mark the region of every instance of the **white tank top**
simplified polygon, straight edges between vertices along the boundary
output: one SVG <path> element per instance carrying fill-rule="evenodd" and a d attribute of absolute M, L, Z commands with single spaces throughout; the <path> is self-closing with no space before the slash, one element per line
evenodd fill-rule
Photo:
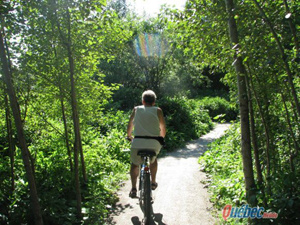
<path fill-rule="evenodd" d="M 136 107 L 135 116 L 133 121 L 134 127 L 134 135 L 137 136 L 159 136 L 160 134 L 159 119 L 157 113 L 158 108 L 156 107 L 146 107 L 142 105 L 143 106 L 138 106 Z M 138 148 L 143 149 L 141 148 L 154 149 L 160 149 L 161 147 L 160 143 L 156 140 L 152 139 L 134 139 L 132 143 L 132 148 Z"/>

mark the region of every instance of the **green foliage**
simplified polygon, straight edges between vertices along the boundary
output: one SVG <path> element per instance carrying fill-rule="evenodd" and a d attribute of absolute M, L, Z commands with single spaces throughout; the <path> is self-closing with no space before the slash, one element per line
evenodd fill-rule
<path fill-rule="evenodd" d="M 85 224 L 103 224 L 105 216 L 109 211 L 110 206 L 114 204 L 117 199 L 115 193 L 120 186 L 121 181 L 125 179 L 125 176 L 129 168 L 129 155 L 121 151 L 130 147 L 130 143 L 124 138 L 126 126 L 128 121 L 128 115 L 121 112 L 115 112 L 104 115 L 102 126 L 90 127 L 82 132 L 84 138 L 83 144 L 88 180 L 87 186 L 82 183 L 83 208 Z M 29 148 L 35 159 L 35 173 L 39 196 L 43 210 L 44 221 L 48 224 L 72 224 L 76 223 L 76 208 L 75 189 L 73 183 L 73 173 L 70 169 L 64 137 L 55 131 L 45 130 L 41 132 L 38 140 L 32 140 Z M 8 156 L 1 158 L 0 174 L 4 182 L 0 184 L 1 188 L 0 197 L 0 203 L 3 207 L 4 211 L 0 213 L 0 220 L 6 221 L 8 217 L 11 224 L 19 224 L 25 221 L 33 221 L 32 214 L 30 208 L 29 192 L 27 190 L 26 176 L 23 170 L 22 160 L 19 149 L 16 149 L 15 172 L 16 179 L 14 196 L 10 196 L 9 167 L 9 161 Z M 61 124 L 53 124 L 59 128 Z"/>
<path fill-rule="evenodd" d="M 107 106 L 110 107 L 112 107 L 116 109 L 128 110 L 132 110 L 134 107 L 135 106 L 141 104 L 142 100 L 141 97 L 141 93 L 143 93 L 143 89 L 139 88 L 132 88 L 120 87 L 120 89 L 115 92 L 112 99 L 111 103 Z"/>
<path fill-rule="evenodd" d="M 199 162 L 202 166 L 202 170 L 207 173 L 208 180 L 206 181 L 209 191 L 211 194 L 211 200 L 216 208 L 218 210 L 222 210 L 227 203 L 238 207 L 246 203 L 244 177 L 242 163 L 240 141 L 240 134 L 239 123 L 237 123 L 232 125 L 225 135 L 211 144 L 209 150 L 204 155 L 199 158 Z M 297 221 L 299 221 L 299 198 L 300 194 L 297 187 L 300 185 L 299 180 L 300 174 L 298 169 L 296 173 L 290 173 L 288 168 L 282 170 L 282 173 L 278 173 L 268 181 L 272 183 L 273 193 L 272 198 L 268 198 L 268 207 L 264 206 L 262 196 L 261 189 L 257 188 L 258 205 L 264 207 L 266 211 L 279 213 L 279 218 L 275 220 L 275 224 L 293 224 Z M 247 220 L 239 220 L 229 219 L 225 224 L 243 224 L 247 222 Z M 259 224 L 268 224 L 270 221 L 264 220 Z M 219 212 L 220 220 L 224 221 Z M 278 180 L 282 180 L 284 182 L 278 182 Z"/>
<path fill-rule="evenodd" d="M 112 205 L 116 202 L 117 198 L 115 194 L 120 187 L 121 181 L 126 178 L 126 174 L 129 169 L 129 155 L 121 151 L 129 147 L 129 143 L 124 137 L 125 135 L 124 130 L 126 129 L 121 130 L 114 128 L 104 136 L 102 136 L 98 133 L 91 130 L 90 134 L 92 142 L 84 148 L 85 156 L 86 154 L 87 171 L 89 171 L 89 178 L 88 187 L 85 193 L 83 194 L 85 198 L 85 205 L 86 211 L 84 214 L 84 219 L 86 224 L 103 224 L 104 219 Z"/>
<path fill-rule="evenodd" d="M 163 110 L 166 121 L 167 128 L 166 145 L 166 149 L 172 149 L 177 148 L 183 145 L 186 141 L 197 138 L 208 131 L 214 126 L 208 114 L 207 110 L 202 109 L 199 103 L 195 100 L 184 98 L 174 97 L 176 98 L 164 98 L 157 101 L 157 105 Z"/>
<path fill-rule="evenodd" d="M 236 220 L 229 218 L 225 222 L 220 211 L 223 210 L 224 206 L 228 204 L 239 207 L 244 204 L 247 204 L 246 200 L 244 178 L 240 148 L 240 136 L 239 123 L 231 125 L 231 127 L 224 136 L 211 143 L 208 150 L 199 158 L 199 162 L 201 165 L 201 170 L 206 172 L 208 178 L 205 182 L 211 195 L 210 200 L 212 202 L 218 213 L 217 215 L 224 224 L 246 224 L 248 220 L 244 219 Z"/>
<path fill-rule="evenodd" d="M 200 100 L 200 104 L 203 108 L 208 110 L 210 117 L 214 119 L 212 120 L 218 121 L 219 119 L 223 119 L 227 121 L 235 120 L 237 116 L 237 109 L 225 99 L 220 97 L 204 97 L 204 98 Z"/>
<path fill-rule="evenodd" d="M 294 85 L 297 93 L 299 89 L 298 67 L 299 62 L 296 32 L 292 29 L 299 24 L 299 19 L 295 16 L 299 6 L 293 1 L 271 1 L 267 2 L 247 0 L 243 1 L 231 1 L 234 5 L 234 18 L 237 24 L 239 42 L 232 45 L 228 33 L 228 16 L 225 3 L 229 1 L 199 0 L 187 2 L 185 12 L 171 12 L 170 16 L 175 24 L 177 43 L 177 47 L 183 50 L 186 55 L 192 54 L 194 64 L 207 65 L 219 71 L 226 71 L 227 73 L 223 80 L 230 88 L 231 102 L 237 102 L 238 91 L 236 81 L 234 54 L 242 58 L 244 68 L 249 80 L 248 91 L 251 96 L 255 129 L 259 155 L 263 176 L 263 183 L 267 193 L 263 193 L 262 187 L 258 187 L 257 195 L 259 204 L 262 204 L 264 196 L 270 210 L 280 213 L 280 218 L 273 223 L 294 224 L 295 218 L 299 218 L 299 205 L 295 204 L 299 197 L 299 192 L 295 195 L 292 190 L 298 185 L 299 177 L 299 112 L 295 106 L 300 93 L 294 94 L 290 91 Z M 232 134 L 216 146 L 213 146 L 213 153 L 218 157 L 229 144 L 225 141 L 236 136 Z M 207 102 L 210 112 L 218 114 L 214 108 L 219 103 Z M 221 192 L 222 184 L 216 186 L 216 196 Z M 235 164 L 235 159 L 241 159 L 237 152 L 231 163 Z M 210 164 L 212 168 L 219 169 L 220 165 L 216 161 L 216 165 Z M 287 83 L 288 73 L 292 76 L 291 81 Z M 228 167 L 221 169 L 227 172 L 231 164 L 227 163 Z M 223 160 L 232 156 L 222 154 Z M 234 145 L 236 153 L 240 148 Z M 227 111 L 231 109 L 220 105 Z M 263 16 L 264 12 L 270 23 Z M 219 180 L 223 182 L 224 178 L 218 177 Z M 216 156 L 206 157 L 212 159 Z M 215 149 L 221 149 L 217 153 Z M 220 199 L 218 202 L 225 202 Z"/>
<path fill-rule="evenodd" d="M 242 165 L 241 161 L 242 161 L 241 155 L 239 150 L 240 148 L 240 134 L 238 126 L 240 124 L 235 124 L 228 130 L 224 136 L 214 142 L 210 144 L 209 150 L 202 156 L 201 156 L 199 160 L 203 170 L 209 174 L 209 189 L 212 193 L 211 198 L 215 206 L 219 209 L 230 203 L 234 203 L 238 205 L 245 203 L 245 193 L 243 179 Z"/>
<path fill-rule="evenodd" d="M 86 224 L 103 224 L 104 219 L 110 208 L 115 202 L 117 198 L 114 194 L 119 186 L 129 168 L 129 155 L 121 151 L 129 147 L 129 143 L 124 139 L 127 122 L 128 124 L 129 113 L 124 113 L 120 111 L 108 111 L 102 114 L 97 123 L 93 122 L 84 126 L 81 133 L 83 138 L 83 149 L 87 167 L 88 181 L 87 186 L 82 186 L 84 220 Z M 30 139 L 30 144 L 29 148 L 35 159 L 36 178 L 41 205 L 44 210 L 44 218 L 47 223 L 56 224 L 74 224 L 76 221 L 76 211 L 75 190 L 73 186 L 73 178 L 68 159 L 64 136 L 56 131 L 64 129 L 62 123 L 48 118 L 48 123 L 32 123 L 27 129 Z M 158 105 L 163 108 L 167 121 L 168 134 L 166 141 L 168 150 L 174 149 L 182 145 L 187 141 L 198 137 L 213 127 L 207 110 L 202 109 L 198 101 L 184 98 L 166 98 L 159 101 Z M 10 214 L 10 221 L 17 223 L 21 221 L 32 221 L 33 219 L 29 210 L 29 196 L 27 191 L 26 178 L 22 166 L 22 162 L 19 149 L 17 149 L 16 160 L 19 169 L 14 172 L 19 177 L 24 177 L 20 180 L 18 179 L 16 183 L 16 192 L 12 199 L 8 199 L 2 204 L 7 205 L 9 201 L 11 206 L 5 208 Z M 2 174 L 6 182 L 1 185 L 1 189 L 2 201 L 10 190 L 9 175 L 6 169 L 9 167 L 7 158 L 0 158 L 5 162 L 1 168 Z M 29 110 L 28 118 L 34 118 L 38 121 L 39 117 L 34 117 L 31 110 Z M 50 122 L 53 126 L 48 126 Z"/>

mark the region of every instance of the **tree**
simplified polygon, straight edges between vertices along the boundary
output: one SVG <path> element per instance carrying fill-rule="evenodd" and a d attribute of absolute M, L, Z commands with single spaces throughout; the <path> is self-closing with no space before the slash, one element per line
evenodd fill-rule
<path fill-rule="evenodd" d="M 36 185 L 32 167 L 33 166 L 30 161 L 30 153 L 28 149 L 23 128 L 20 111 L 14 88 L 12 81 L 12 77 L 9 70 L 6 53 L 4 46 L 3 35 L 3 29 L 1 29 L 0 36 L 0 45 L 1 59 L 3 70 L 5 81 L 7 88 L 7 92 L 9 96 L 12 110 L 17 131 L 19 143 L 21 149 L 23 161 L 27 176 L 30 192 L 33 210 L 36 225 L 42 225 L 43 223 L 42 214 L 37 193 Z"/>
<path fill-rule="evenodd" d="M 40 88 L 44 95 L 49 96 L 48 101 L 52 101 L 59 100 L 62 116 L 64 132 L 60 132 L 59 129 L 55 128 L 66 140 L 66 145 L 68 150 L 68 130 L 63 99 L 71 100 L 71 104 L 73 125 L 74 141 L 74 171 L 77 207 L 77 216 L 81 219 L 81 200 L 80 169 L 78 153 L 80 154 L 82 175 L 84 184 L 87 184 L 87 175 L 84 157 L 82 139 L 89 139 L 89 137 L 82 137 L 82 127 L 89 128 L 87 125 L 96 121 L 101 117 L 104 103 L 111 94 L 110 88 L 102 84 L 101 77 L 97 71 L 98 58 L 105 54 L 105 51 L 99 51 L 102 42 L 101 35 L 102 31 L 100 28 L 107 19 L 114 19 L 109 16 L 109 12 L 103 12 L 103 2 L 95 1 L 83 1 L 86 3 L 70 1 L 35 1 L 33 5 L 24 2 L 23 7 L 24 16 L 28 21 L 28 28 L 24 32 L 24 38 L 28 46 L 29 52 L 24 60 L 24 68 L 30 69 L 33 75 L 38 79 L 35 88 Z M 40 87 L 45 86 L 49 91 Z M 69 160 L 70 168 L 73 163 Z M 48 94 L 53 90 L 55 94 Z M 50 110 L 46 109 L 48 115 Z M 82 34 L 86 34 L 82 39 Z M 69 75 L 69 81 L 66 79 Z M 44 115 L 43 119 L 47 121 Z M 47 122 L 49 126 L 52 123 Z M 89 4 L 87 8 L 85 4 Z"/>
<path fill-rule="evenodd" d="M 10 164 L 11 176 L 11 193 L 12 195 L 15 189 L 15 177 L 14 170 L 15 158 L 14 159 L 15 152 L 15 145 L 13 139 L 12 121 L 9 104 L 7 95 L 5 94 L 4 93 L 5 110 L 6 120 L 7 132 L 7 136 L 9 147 Z"/>
<path fill-rule="evenodd" d="M 61 28 L 61 25 L 57 16 L 57 4 L 55 0 L 51 2 L 55 22 L 60 35 L 61 41 L 66 49 L 68 57 L 69 63 L 70 80 L 71 86 L 71 100 L 73 119 L 75 137 L 74 148 L 74 160 L 75 182 L 76 193 L 77 207 L 77 216 L 80 220 L 82 216 L 81 211 L 81 194 L 79 176 L 78 151 L 81 155 L 82 166 L 84 181 L 87 182 L 87 178 L 86 176 L 84 158 L 82 150 L 81 136 L 80 131 L 79 119 L 77 107 L 77 101 L 75 85 L 75 80 L 74 76 L 75 74 L 73 53 L 71 48 L 72 44 L 71 33 L 71 24 L 69 8 L 68 4 L 69 2 L 67 0 L 65 7 L 65 14 L 67 19 L 66 23 L 67 29 L 67 34 L 64 34 Z"/>
<path fill-rule="evenodd" d="M 239 100 L 241 129 L 241 140 L 243 163 L 243 169 L 245 178 L 247 198 L 248 202 L 252 205 L 256 205 L 255 188 L 254 175 L 253 170 L 251 150 L 251 143 L 250 136 L 248 98 L 247 94 L 246 81 L 246 72 L 245 68 L 243 64 L 243 60 L 238 54 L 239 50 L 240 51 L 237 26 L 234 17 L 234 4 L 232 0 L 225 0 L 227 12 L 229 17 L 228 22 L 230 37 L 233 47 L 235 51 L 234 59 L 234 63 L 237 74 L 237 80 Z"/>
<path fill-rule="evenodd" d="M 277 33 L 275 31 L 271 22 L 267 16 L 262 8 L 256 0 L 253 0 L 253 1 L 257 7 L 267 24 L 272 33 L 273 36 L 276 41 L 281 57 L 283 63 L 288 77 L 288 80 L 295 103 L 298 114 L 299 117 L 300 115 L 300 107 L 296 91 L 294 85 L 293 77 L 292 72 L 289 65 L 287 60 L 287 56 L 281 42 L 278 37 Z M 298 49 L 297 40 L 295 36 L 294 39 L 296 43 L 296 49 L 298 53 Z"/>
<path fill-rule="evenodd" d="M 289 190 L 295 190 L 299 172 L 295 166 L 299 157 L 298 150 L 299 142 L 296 137 L 299 130 L 298 122 L 297 97 L 296 91 L 299 86 L 299 80 L 297 76 L 297 43 L 289 22 L 296 23 L 297 19 L 293 17 L 298 8 L 293 1 L 286 8 L 286 1 L 275 1 L 265 2 L 263 6 L 257 1 L 252 0 L 242 1 L 229 1 L 208 1 L 196 0 L 187 2 L 185 12 L 175 12 L 170 16 L 176 25 L 178 34 L 176 39 L 179 47 L 183 49 L 185 53 L 193 52 L 193 61 L 201 65 L 212 66 L 218 70 L 226 71 L 226 75 L 223 80 L 230 86 L 231 98 L 232 102 L 243 103 L 242 108 L 247 109 L 247 94 L 245 86 L 245 79 L 248 75 L 248 94 L 253 94 L 253 100 L 250 107 L 251 123 L 252 138 L 256 164 L 256 171 L 259 186 L 254 185 L 253 176 L 251 171 L 245 179 L 246 186 L 250 188 L 249 182 L 253 184 L 253 188 L 263 192 L 266 186 L 266 195 L 256 194 L 259 203 L 263 201 L 267 207 L 276 207 L 281 210 L 286 207 L 278 207 L 277 202 L 284 198 L 286 202 L 294 194 Z M 243 134 L 247 133 L 248 170 L 251 166 L 250 162 L 251 158 L 249 132 L 249 118 L 242 120 L 249 115 L 247 111 L 241 111 L 241 126 L 246 124 L 247 130 L 241 129 L 242 137 L 241 142 L 246 143 Z M 238 85 L 234 85 L 234 78 L 239 75 Z M 285 186 L 274 179 L 285 181 Z M 282 218 L 288 220 L 288 215 L 284 214 Z M 287 11 L 289 16 L 290 21 L 286 19 Z M 226 33 L 229 26 L 230 36 Z M 235 56 L 233 64 L 231 55 Z M 225 23 L 229 17 L 229 25 Z M 231 68 L 235 65 L 236 72 Z M 243 158 L 245 152 L 242 146 Z M 227 10 L 224 9 L 227 3 Z"/>

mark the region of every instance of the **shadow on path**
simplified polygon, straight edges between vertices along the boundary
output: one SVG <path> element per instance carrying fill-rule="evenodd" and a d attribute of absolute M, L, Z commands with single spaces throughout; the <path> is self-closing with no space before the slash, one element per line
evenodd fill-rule
<path fill-rule="evenodd" d="M 166 224 L 162 221 L 163 215 L 159 213 L 155 213 L 154 216 L 154 222 L 149 225 L 168 225 Z M 138 218 L 140 217 L 135 216 L 131 218 L 132 224 L 135 225 L 142 225 L 142 221 Z"/>
<path fill-rule="evenodd" d="M 122 205 L 124 204 L 118 204 L 112 208 L 110 212 L 112 215 L 117 216 L 122 215 L 120 214 L 125 213 L 125 210 L 128 209 L 133 209 L 134 207 L 130 204 Z M 106 219 L 106 224 L 112 225 L 116 225 L 117 223 L 113 221 L 113 219 L 114 218 L 110 217 Z"/>
<path fill-rule="evenodd" d="M 111 212 L 114 216 L 118 216 L 123 213 L 126 209 L 130 209 L 134 208 L 132 205 L 128 204 L 124 205 L 120 204 L 117 204 L 111 211 Z M 163 215 L 160 213 L 154 213 L 154 222 L 149 225 L 167 225 L 167 224 L 163 222 Z M 135 225 L 142 225 L 142 219 L 140 220 L 138 216 L 133 216 L 131 219 L 132 224 Z M 117 223 L 113 221 L 112 222 L 112 218 L 108 218 L 108 220 L 106 220 L 106 224 L 113 225 L 117 225 Z"/>

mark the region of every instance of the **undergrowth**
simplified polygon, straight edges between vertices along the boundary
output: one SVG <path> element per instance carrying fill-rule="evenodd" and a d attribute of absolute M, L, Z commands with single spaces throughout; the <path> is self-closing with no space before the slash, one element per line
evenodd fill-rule
<path fill-rule="evenodd" d="M 197 101 L 201 108 L 208 110 L 209 115 L 213 120 L 214 121 L 218 121 L 222 119 L 228 122 L 236 119 L 237 115 L 238 115 L 238 111 L 235 105 L 233 105 L 228 101 L 224 98 L 220 97 L 203 97 L 205 98 L 201 98 Z"/>
<path fill-rule="evenodd" d="M 118 199 L 115 193 L 128 173 L 130 162 L 129 155 L 121 150 L 130 148 L 130 143 L 125 140 L 126 128 L 129 118 L 130 112 L 115 111 L 108 111 L 96 120 L 82 125 L 81 134 L 88 182 L 84 184 L 80 167 L 80 178 L 82 198 L 82 205 L 83 221 L 76 220 L 76 195 L 73 172 L 70 167 L 64 136 L 56 130 L 64 130 L 62 122 L 53 120 L 56 129 L 54 130 L 46 126 L 39 128 L 39 132 L 30 132 L 29 141 L 29 149 L 34 159 L 36 183 L 43 213 L 44 225 L 75 224 L 79 222 L 83 224 L 104 224 L 105 219 Z M 214 126 L 209 114 L 209 110 L 204 107 L 200 100 L 195 100 L 175 97 L 177 98 L 165 98 L 158 101 L 157 105 L 162 108 L 166 117 L 167 128 L 166 147 L 168 151 L 184 145 L 186 141 L 197 138 L 206 133 Z M 3 180 L 0 184 L 0 223 L 8 224 L 33 224 L 34 219 L 31 210 L 28 186 L 20 151 L 17 147 L 15 158 L 15 189 L 12 196 L 9 168 L 9 157 L 6 146 L 0 148 L 1 154 L 0 163 L 0 173 Z M 72 144 L 75 138 L 70 134 Z M 73 150 L 71 150 L 71 157 L 73 160 Z M 0 135 L 0 140 L 5 138 Z"/>
<path fill-rule="evenodd" d="M 183 146 L 187 141 L 198 138 L 203 134 L 207 133 L 213 127 L 213 123 L 210 117 L 209 118 L 208 110 L 202 108 L 199 101 L 182 97 L 176 97 L 172 98 L 164 98 L 158 101 L 157 104 L 163 110 L 166 121 L 167 133 L 165 140 L 166 144 L 165 149 L 170 150 Z"/>
<path fill-rule="evenodd" d="M 226 134 L 209 145 L 209 149 L 204 155 L 200 157 L 199 162 L 202 168 L 201 169 L 207 173 L 208 179 L 205 181 L 211 196 L 210 200 L 218 211 L 222 210 L 226 204 L 239 205 L 246 203 L 243 170 L 241 161 L 242 161 L 241 155 L 239 150 L 240 142 L 240 135 L 238 125 L 234 124 L 226 133 Z M 226 224 L 233 222 L 233 219 L 228 219 Z M 220 212 L 219 213 L 220 219 L 225 223 Z M 240 220 L 241 224 L 247 221 Z M 233 224 L 237 224 L 235 220 Z"/>
<path fill-rule="evenodd" d="M 300 176 L 299 170 L 292 173 L 289 168 L 275 168 L 282 173 L 275 173 L 269 181 L 272 188 L 271 191 L 272 195 L 266 194 L 267 207 L 264 203 L 261 190 L 258 186 L 256 194 L 258 207 L 264 207 L 266 212 L 273 212 L 278 213 L 278 219 L 258 219 L 254 220 L 227 218 L 226 222 L 222 216 L 222 211 L 225 205 L 232 205 L 232 207 L 240 207 L 247 204 L 245 193 L 245 186 L 240 141 L 241 137 L 240 132 L 240 123 L 234 123 L 224 136 L 210 144 L 209 149 L 198 159 L 203 171 L 207 173 L 208 180 L 204 181 L 211 195 L 210 200 L 213 204 L 220 222 L 220 224 L 247 224 L 251 222 L 254 224 L 265 224 L 288 225 L 300 224 L 300 194 L 299 190 L 300 182 L 299 178 Z M 283 153 L 279 151 L 279 156 L 285 157 Z M 282 148 L 279 144 L 278 149 Z M 255 166 L 254 173 L 256 174 Z M 277 182 L 281 180 L 284 182 Z"/>

